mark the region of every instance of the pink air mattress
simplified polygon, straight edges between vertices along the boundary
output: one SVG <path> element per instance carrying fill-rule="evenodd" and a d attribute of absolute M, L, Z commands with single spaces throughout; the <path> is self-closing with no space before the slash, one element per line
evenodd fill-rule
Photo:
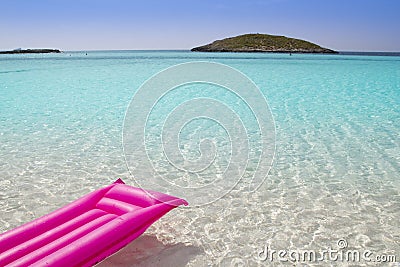
<path fill-rule="evenodd" d="M 188 204 L 185 200 L 154 191 L 147 191 L 126 185 L 119 179 L 115 183 L 95 191 L 49 214 L 0 235 L 0 266 L 91 266 L 111 255 L 138 237 L 154 222 L 175 207 Z"/>

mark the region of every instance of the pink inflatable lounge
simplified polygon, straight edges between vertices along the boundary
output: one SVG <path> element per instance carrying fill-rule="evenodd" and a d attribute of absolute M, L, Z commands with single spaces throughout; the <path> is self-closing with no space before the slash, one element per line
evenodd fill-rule
<path fill-rule="evenodd" d="M 188 204 L 185 200 L 154 191 L 147 191 L 126 185 L 119 179 L 115 183 L 95 191 L 75 201 L 68 205 L 49 214 L 0 235 L 0 266 L 92 266 L 114 253 L 138 237 L 154 222 L 175 207 Z"/>

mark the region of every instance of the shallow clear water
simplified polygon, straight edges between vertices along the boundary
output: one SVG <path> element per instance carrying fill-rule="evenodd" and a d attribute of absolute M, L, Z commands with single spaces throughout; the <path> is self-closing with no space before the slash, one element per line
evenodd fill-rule
<path fill-rule="evenodd" d="M 146 235 L 157 238 L 161 245 L 182 259 L 179 263 L 196 266 L 213 265 L 234 265 L 281 264 L 262 260 L 259 255 L 267 243 L 271 249 L 302 250 L 308 249 L 321 250 L 336 246 L 339 239 L 346 239 L 349 249 L 370 250 L 375 254 L 393 254 L 400 258 L 400 57 L 344 55 L 227 54 L 144 51 L 84 52 L 43 55 L 0 55 L 0 233 L 45 214 L 86 193 L 121 178 L 129 184 L 134 183 L 125 162 L 122 145 L 122 133 L 125 112 L 133 95 L 143 82 L 158 72 L 175 64 L 193 61 L 211 61 L 226 64 L 241 71 L 256 83 L 268 101 L 276 125 L 276 151 L 272 168 L 264 184 L 254 194 L 238 188 L 223 198 L 207 206 L 177 209 L 168 214 L 147 231 Z M 201 135 L 201 125 L 194 124 L 183 131 L 182 149 L 188 153 L 188 157 L 196 158 L 199 152 L 196 145 Z M 208 132 L 216 133 L 217 150 L 226 147 L 224 132 L 207 125 Z M 171 97 L 164 106 L 159 102 L 160 115 L 177 98 Z M 156 126 L 162 116 L 154 116 Z M 333 264 L 347 266 L 346 261 Z M 225 165 L 224 158 L 216 164 Z M 160 253 L 158 245 L 153 253 Z M 366 265 L 365 260 L 355 265 Z M 157 161 L 157 153 L 152 160 Z M 141 264 L 136 260 L 132 264 Z"/>

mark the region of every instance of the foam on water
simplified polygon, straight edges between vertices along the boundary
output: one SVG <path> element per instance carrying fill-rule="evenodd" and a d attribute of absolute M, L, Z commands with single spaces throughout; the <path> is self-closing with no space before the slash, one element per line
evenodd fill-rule
<path fill-rule="evenodd" d="M 47 213 L 95 189 L 122 177 L 128 184 L 133 182 L 125 163 L 122 146 L 122 131 L 124 115 L 132 96 L 144 81 L 162 69 L 183 62 L 205 60 L 223 63 L 240 70 L 255 82 L 268 100 L 276 125 L 276 154 L 272 169 L 264 184 L 254 193 L 236 189 L 215 203 L 197 208 L 176 209 L 149 229 L 144 241 L 151 254 L 130 255 L 133 264 L 152 264 L 151 259 L 169 260 L 168 255 L 173 254 L 180 258 L 179 264 L 192 266 L 223 265 L 263 265 L 259 253 L 267 244 L 273 249 L 304 249 L 323 250 L 336 246 L 339 239 L 346 239 L 349 249 L 370 250 L 376 254 L 395 254 L 400 261 L 400 137 L 400 57 L 329 55 L 216 54 L 211 53 L 122 51 L 114 52 L 64 53 L 60 55 L 1 55 L 0 63 L 0 233 Z M 189 141 L 202 137 L 201 126 L 194 121 L 190 128 L 183 129 L 182 150 L 188 152 L 188 157 L 197 158 L 198 149 Z M 224 132 L 211 124 L 206 126 L 208 133 L 216 133 L 222 150 L 225 145 Z M 176 96 L 171 95 L 165 106 L 158 106 L 160 115 Z M 103 264 L 118 265 L 118 255 Z M 154 153 L 153 160 L 161 159 L 162 155 Z M 335 262 L 339 266 L 348 266 L 347 262 Z M 161 117 L 154 116 L 155 126 Z M 189 96 L 182 94 L 179 102 Z M 357 265 L 367 265 L 361 260 Z"/>

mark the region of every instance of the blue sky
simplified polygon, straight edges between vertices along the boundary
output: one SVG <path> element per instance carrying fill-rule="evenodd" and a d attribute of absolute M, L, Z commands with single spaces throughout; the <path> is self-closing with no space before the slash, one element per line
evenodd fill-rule
<path fill-rule="evenodd" d="M 186 49 L 208 43 L 214 40 L 246 33 L 264 33 L 281 35 L 308 40 L 326 47 L 342 51 L 400 51 L 400 18 L 398 14 L 400 9 L 400 1 L 396 0 L 246 0 L 239 1 L 231 0 L 204 0 L 200 1 L 188 0 L 51 0 L 0 0 L 0 50 L 19 48 L 58 48 L 63 50 L 152 49 Z"/>

